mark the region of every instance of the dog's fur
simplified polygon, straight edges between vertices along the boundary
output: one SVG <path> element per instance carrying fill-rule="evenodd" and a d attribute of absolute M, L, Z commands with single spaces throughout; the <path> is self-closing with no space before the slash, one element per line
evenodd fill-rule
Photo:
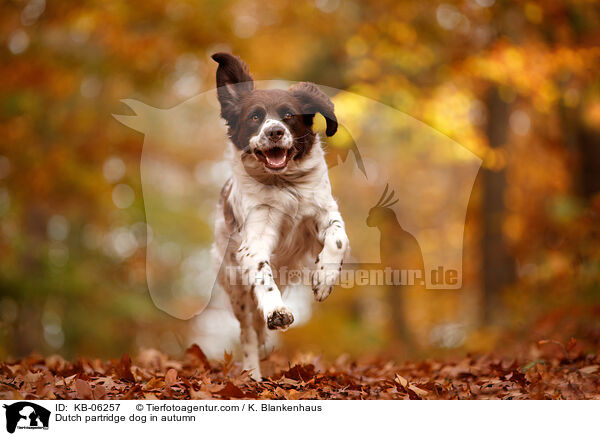
<path fill-rule="evenodd" d="M 259 348 L 265 341 L 266 329 L 285 329 L 293 323 L 295 317 L 281 299 L 279 275 L 273 273 L 282 269 L 303 271 L 310 268 L 310 279 L 315 300 L 322 301 L 329 295 L 338 276 L 349 244 L 342 218 L 332 194 L 323 150 L 318 136 L 311 128 L 317 111 L 326 118 L 328 137 L 336 133 L 337 125 L 333 102 L 312 83 L 300 83 L 285 90 L 257 90 L 244 62 L 230 54 L 218 53 L 211 56 L 219 64 L 216 75 L 221 114 L 227 123 L 231 149 L 232 176 L 223 187 L 216 216 L 214 256 L 218 261 L 218 280 L 229 296 L 234 313 L 240 324 L 244 367 L 255 378 L 260 378 Z"/>

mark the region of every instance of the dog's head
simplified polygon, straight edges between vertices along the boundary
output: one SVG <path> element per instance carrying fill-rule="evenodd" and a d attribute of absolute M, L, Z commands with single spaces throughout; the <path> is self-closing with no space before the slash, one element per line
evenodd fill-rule
<path fill-rule="evenodd" d="M 334 111 L 334 106 L 330 99 L 313 84 L 304 82 L 294 85 L 287 90 L 254 90 L 254 82 L 245 63 L 239 58 L 227 53 L 216 53 L 211 57 L 219 64 L 216 75 L 218 98 L 221 105 L 221 114 L 227 123 L 229 136 L 235 146 L 246 156 L 251 155 L 255 160 L 252 164 L 260 163 L 266 173 L 279 174 L 285 173 L 291 163 L 300 161 L 311 149 L 315 141 L 315 135 L 312 129 L 314 116 L 318 111 L 325 117 L 327 126 L 326 131 L 327 136 L 332 136 L 337 131 L 337 121 Z"/>

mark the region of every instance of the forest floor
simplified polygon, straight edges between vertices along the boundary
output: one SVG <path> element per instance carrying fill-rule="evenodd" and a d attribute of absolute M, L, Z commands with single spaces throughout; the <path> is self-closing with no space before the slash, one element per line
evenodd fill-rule
<path fill-rule="evenodd" d="M 302 356 L 289 360 L 277 352 L 261 363 L 266 376 L 261 382 L 253 381 L 227 353 L 221 361 L 209 361 L 198 346 L 189 347 L 182 359 L 174 360 L 155 350 L 143 350 L 132 360 L 127 354 L 116 360 L 104 361 L 82 357 L 69 362 L 58 356 L 43 357 L 33 356 L 17 361 L 0 363 L 0 399 L 292 399 L 588 399 L 600 399 L 600 355 L 586 352 L 573 339 L 565 344 L 550 340 L 528 344 L 529 351 L 512 355 L 470 355 L 460 359 L 410 361 L 400 364 L 374 357 L 355 360 L 343 356 L 332 362 L 325 362 L 320 357 Z"/>

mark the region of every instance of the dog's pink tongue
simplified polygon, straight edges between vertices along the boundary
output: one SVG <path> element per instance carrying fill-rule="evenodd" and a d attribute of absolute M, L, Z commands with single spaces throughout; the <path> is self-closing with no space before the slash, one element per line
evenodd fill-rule
<path fill-rule="evenodd" d="M 264 152 L 268 165 L 272 167 L 279 168 L 284 166 L 286 162 L 286 150 L 279 148 L 274 148 Z"/>

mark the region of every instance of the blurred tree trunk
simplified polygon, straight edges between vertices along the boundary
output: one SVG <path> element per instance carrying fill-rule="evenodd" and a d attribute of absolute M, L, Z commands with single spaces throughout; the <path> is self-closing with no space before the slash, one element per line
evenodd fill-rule
<path fill-rule="evenodd" d="M 559 111 L 561 122 L 561 129 L 564 143 L 574 157 L 575 167 L 572 172 L 573 176 L 573 184 L 576 195 L 585 200 L 589 200 L 600 192 L 600 131 L 591 127 L 586 125 L 583 119 L 581 106 L 569 109 L 562 100 L 559 104 Z"/>
<path fill-rule="evenodd" d="M 19 309 L 15 328 L 16 332 L 13 338 L 12 350 L 20 357 L 28 355 L 35 351 L 40 351 L 44 344 L 42 329 L 42 318 L 43 306 L 37 293 L 34 297 L 30 295 L 27 299 L 20 300 L 20 295 L 16 295 Z M 22 269 L 31 277 L 37 277 L 45 274 L 40 258 L 40 250 L 36 248 L 44 245 L 46 232 L 47 214 L 41 202 L 33 201 L 27 206 L 25 218 L 28 249 L 23 252 L 21 258 Z M 36 291 L 41 293 L 40 289 Z"/>
<path fill-rule="evenodd" d="M 380 223 L 378 227 L 380 231 L 380 249 L 381 267 L 384 271 L 387 266 L 393 270 L 420 271 L 421 278 L 425 277 L 423 257 L 420 246 L 414 236 L 403 229 L 394 212 L 388 208 L 388 221 Z M 407 319 L 407 298 L 413 297 L 412 302 L 417 294 L 423 299 L 425 288 L 417 283 L 402 285 L 386 285 L 386 293 L 391 312 L 391 323 L 393 338 L 402 343 L 407 355 L 413 355 L 418 349 L 420 345 L 412 332 Z"/>
<path fill-rule="evenodd" d="M 12 349 L 17 357 L 23 357 L 28 355 L 35 351 L 39 352 L 43 344 L 41 321 L 42 313 L 41 307 L 33 301 L 19 303 L 19 308 L 18 317 L 16 323 L 15 334 L 13 338 L 13 344 Z"/>
<path fill-rule="evenodd" d="M 513 282 L 515 277 L 514 260 L 510 254 L 503 236 L 502 224 L 505 213 L 504 196 L 506 181 L 505 169 L 494 171 L 484 168 L 481 174 L 481 181 L 483 186 L 482 213 L 482 261 L 484 293 L 484 323 L 494 323 L 500 318 L 502 313 L 501 296 L 502 290 L 508 285 Z M 486 128 L 486 133 L 490 147 L 497 148 L 505 145 L 507 137 L 509 113 L 509 108 L 507 103 L 501 99 L 497 87 L 493 87 L 489 90 L 486 100 L 486 104 L 488 112 L 488 120 Z"/>

